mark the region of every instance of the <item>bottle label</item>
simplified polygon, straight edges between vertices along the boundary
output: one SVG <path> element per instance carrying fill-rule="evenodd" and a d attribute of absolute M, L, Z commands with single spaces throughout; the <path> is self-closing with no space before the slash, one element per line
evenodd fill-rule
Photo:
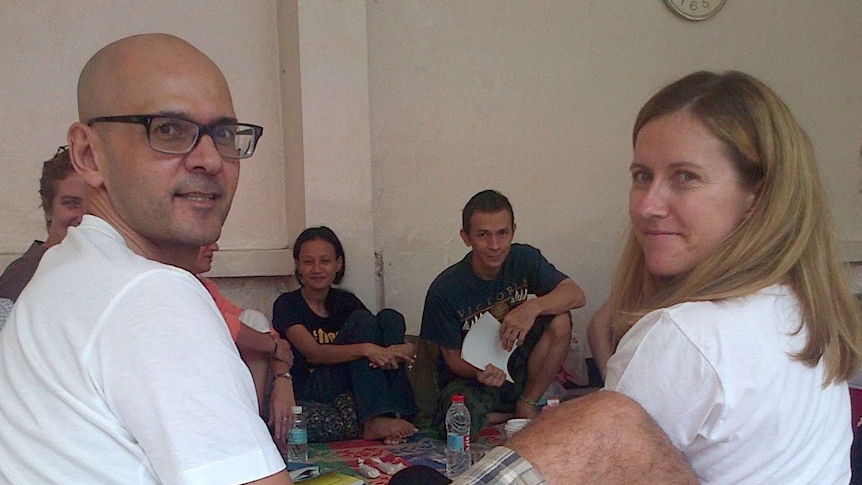
<path fill-rule="evenodd" d="M 307 430 L 299 428 L 293 428 L 288 430 L 288 443 L 294 445 L 298 445 L 307 444 Z"/>
<path fill-rule="evenodd" d="M 449 450 L 453 451 L 462 452 L 466 452 L 470 450 L 470 435 L 464 435 L 449 433 L 447 436 L 447 446 Z"/>

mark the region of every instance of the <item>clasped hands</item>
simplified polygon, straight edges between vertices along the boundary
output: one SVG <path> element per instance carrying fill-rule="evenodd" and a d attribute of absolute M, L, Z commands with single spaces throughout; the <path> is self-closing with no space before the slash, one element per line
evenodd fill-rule
<path fill-rule="evenodd" d="M 415 362 L 416 357 L 415 352 L 415 346 L 411 343 L 404 343 L 384 347 L 370 343 L 370 349 L 366 356 L 369 361 L 369 365 L 373 368 L 378 368 L 386 370 L 390 370 L 397 369 L 402 362 L 412 366 Z"/>

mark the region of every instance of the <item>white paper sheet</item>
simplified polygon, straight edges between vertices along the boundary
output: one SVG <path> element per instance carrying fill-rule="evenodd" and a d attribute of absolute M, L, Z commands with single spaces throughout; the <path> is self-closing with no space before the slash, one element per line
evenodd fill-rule
<path fill-rule="evenodd" d="M 508 381 L 514 382 L 509 373 L 507 364 L 510 356 L 517 347 L 513 346 L 512 350 L 507 352 L 502 346 L 500 338 L 500 322 L 488 312 L 484 312 L 472 326 L 465 337 L 461 351 L 462 358 L 471 365 L 484 370 L 487 364 L 490 363 L 504 371 Z"/>

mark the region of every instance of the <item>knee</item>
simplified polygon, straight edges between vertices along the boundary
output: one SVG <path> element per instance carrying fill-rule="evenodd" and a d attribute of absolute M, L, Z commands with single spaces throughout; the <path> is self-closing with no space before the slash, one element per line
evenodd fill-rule
<path fill-rule="evenodd" d="M 550 411 L 543 413 L 532 423 L 507 441 L 506 445 L 538 467 L 551 483 L 698 483 L 684 457 L 673 445 L 661 429 L 638 403 L 623 395 L 612 391 L 599 391 L 561 404 Z"/>
<path fill-rule="evenodd" d="M 577 414 L 576 426 L 593 436 L 601 436 L 612 437 L 619 447 L 638 452 L 649 450 L 664 449 L 671 453 L 675 453 L 675 449 L 661 428 L 652 417 L 639 403 L 624 395 L 613 391 L 602 390 L 574 400 L 580 407 L 573 412 Z"/>
<path fill-rule="evenodd" d="M 392 328 L 400 331 L 402 334 L 406 332 L 406 325 L 404 317 L 401 313 L 393 309 L 385 308 L 378 312 L 377 319 L 383 327 Z"/>
<path fill-rule="evenodd" d="M 370 321 L 374 319 L 374 315 L 369 311 L 365 309 L 358 309 L 349 314 L 349 315 L 345 321 L 345 324 L 361 325 L 366 324 Z"/>
<path fill-rule="evenodd" d="M 535 436 L 544 436 L 549 440 L 555 442 L 565 441 L 576 436 L 584 440 L 589 437 L 616 436 L 624 430 L 630 431 L 642 428 L 646 425 L 655 426 L 651 417 L 638 403 L 624 395 L 613 391 L 597 391 L 562 403 L 549 412 L 543 413 L 534 423 Z M 514 444 L 520 442 L 514 438 L 530 438 L 531 433 L 519 433 L 513 437 Z"/>
<path fill-rule="evenodd" d="M 376 328 L 376 318 L 368 310 L 356 310 L 350 314 L 340 329 L 334 343 L 345 344 L 359 343 L 373 341 L 377 333 Z"/>
<path fill-rule="evenodd" d="M 634 424 L 643 423 L 653 423 L 652 419 L 639 403 L 628 397 L 618 392 L 602 390 L 576 399 L 582 407 L 582 413 L 593 415 L 593 419 L 598 421 L 605 420 L 610 426 L 616 426 L 622 422 Z"/>
<path fill-rule="evenodd" d="M 562 339 L 568 342 L 572 334 L 572 320 L 569 312 L 564 312 L 564 313 L 554 316 L 547 325 L 543 333 L 549 334 L 556 339 Z"/>

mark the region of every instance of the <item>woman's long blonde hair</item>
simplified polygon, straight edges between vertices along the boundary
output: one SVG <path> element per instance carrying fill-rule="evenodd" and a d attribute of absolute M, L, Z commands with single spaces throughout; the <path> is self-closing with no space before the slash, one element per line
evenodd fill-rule
<path fill-rule="evenodd" d="M 847 275 L 839 260 L 827 197 L 819 179 L 813 149 L 807 136 L 785 104 L 772 90 L 756 79 L 744 73 L 731 71 L 723 73 L 697 72 L 668 85 L 651 98 L 639 112 L 633 131 L 633 142 L 643 126 L 655 118 L 686 110 L 702 122 L 723 142 L 743 184 L 759 191 L 754 211 L 720 246 L 688 273 L 669 282 L 654 277 L 647 271 L 643 252 L 630 230 L 612 287 L 611 300 L 615 309 L 614 324 L 615 336 L 621 336 L 640 318 L 650 311 L 689 301 L 712 301 L 748 295 L 776 283 L 787 284 L 793 289 L 801 304 L 802 323 L 808 334 L 807 345 L 794 357 L 812 367 L 825 358 L 827 384 L 837 380 L 846 380 L 856 374 L 862 362 L 862 315 L 858 302 L 851 294 Z"/>

